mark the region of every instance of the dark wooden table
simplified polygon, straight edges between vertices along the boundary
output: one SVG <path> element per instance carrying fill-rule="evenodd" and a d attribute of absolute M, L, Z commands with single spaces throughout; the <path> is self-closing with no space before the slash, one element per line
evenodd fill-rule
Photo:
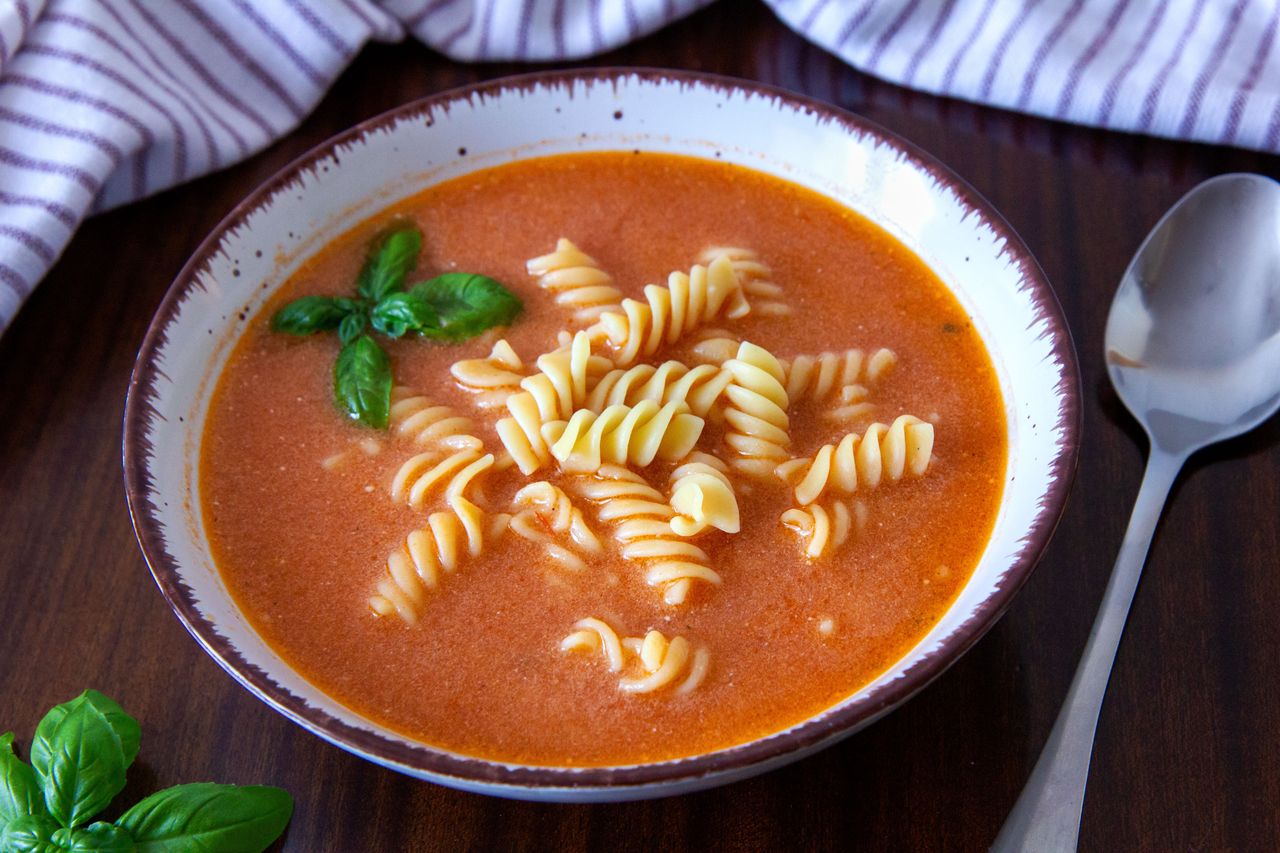
<path fill-rule="evenodd" d="M 1093 619 L 1138 487 L 1145 441 L 1110 390 L 1099 354 L 1110 296 L 1135 247 L 1166 208 L 1201 179 L 1230 170 L 1280 174 L 1280 159 L 1253 153 L 1102 133 L 911 93 L 858 74 L 787 30 L 760 5 L 724 2 L 605 58 L 596 64 L 678 66 L 758 79 L 826 100 L 871 118 L 937 155 L 996 205 L 1030 245 L 1058 290 L 1080 353 L 1084 379 L 1085 431 L 1079 473 L 1062 525 L 1041 564 L 1006 616 L 964 659 L 904 708 L 834 748 L 776 773 L 700 794 L 645 803 L 593 806 L 527 804 L 465 794 L 410 779 L 348 755 L 283 719 L 234 683 L 190 639 L 161 599 L 135 544 L 124 501 L 119 455 L 124 392 L 136 349 L 166 286 L 201 239 L 240 198 L 295 155 L 349 125 L 424 94 L 522 69 L 505 65 L 459 66 L 416 44 L 368 47 L 299 131 L 241 165 L 88 222 L 0 342 L 0 731 L 13 728 L 25 744 L 45 708 L 93 686 L 116 698 L 141 721 L 145 738 L 123 799 L 131 801 L 161 786 L 202 779 L 284 785 L 298 800 L 282 849 L 291 851 L 437 849 L 767 849 L 984 850 L 1013 803 L 1051 726 Z M 1280 420 L 1262 430 L 1197 456 L 1175 487 L 1128 625 L 1100 724 L 1082 830 L 1082 850 L 1280 850 L 1280 481 Z"/>

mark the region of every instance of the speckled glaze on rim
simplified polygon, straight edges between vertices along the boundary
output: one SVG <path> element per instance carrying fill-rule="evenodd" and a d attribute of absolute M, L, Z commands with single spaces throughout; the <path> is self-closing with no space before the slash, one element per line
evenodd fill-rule
<path fill-rule="evenodd" d="M 124 469 L 129 507 L 138 539 L 158 586 L 187 629 L 227 672 L 269 705 L 329 742 L 388 767 L 456 788 L 519 798 L 570 801 L 627 800 L 686 792 L 744 778 L 811 754 L 879 718 L 937 677 L 992 626 L 1028 577 L 1058 523 L 1075 469 L 1081 418 L 1079 373 L 1069 331 L 1051 287 L 1025 245 L 989 203 L 934 158 L 861 117 L 772 87 L 708 75 L 661 70 L 603 69 L 522 75 L 446 92 L 399 107 L 321 144 L 276 174 L 232 211 L 197 250 L 168 291 L 145 337 L 130 383 L 124 421 Z M 190 462 L 198 452 L 204 410 L 218 370 L 243 323 L 306 256 L 359 221 L 439 180 L 513 159 L 563 152 L 630 148 L 721 158 L 805 184 L 871 217 L 923 258 L 968 307 L 997 365 L 1010 422 L 1010 460 L 1000 518 L 978 570 L 938 626 L 885 674 L 832 708 L 782 732 L 713 753 L 643 765 L 577 768 L 514 765 L 468 757 L 413 742 L 364 719 L 313 688 L 267 650 L 235 609 L 207 555 Z M 360 173 L 406 156 L 396 144 L 414 147 L 414 173 L 359 190 Z M 497 128 L 521 139 L 486 152 L 465 143 Z M 672 110 L 694 133 L 679 138 L 664 123 Z M 304 217 L 323 202 L 333 208 L 324 223 L 308 225 Z M 808 161 L 830 164 L 839 182 L 813 176 Z M 983 313 L 974 299 L 993 300 Z M 764 150 L 790 152 L 770 160 Z"/>

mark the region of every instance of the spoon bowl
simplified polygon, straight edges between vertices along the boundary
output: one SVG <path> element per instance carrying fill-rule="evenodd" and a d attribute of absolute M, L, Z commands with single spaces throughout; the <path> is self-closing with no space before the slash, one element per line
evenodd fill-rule
<path fill-rule="evenodd" d="M 1280 408 L 1280 183 L 1257 175 L 1231 174 L 1210 179 L 1189 192 L 1160 220 L 1139 249 L 1120 282 L 1110 310 L 1105 337 L 1106 368 L 1119 396 L 1148 434 L 1150 450 L 1143 482 L 1097 617 L 1065 701 L 1031 777 L 991 849 L 1000 853 L 1069 853 L 1077 848 L 1081 812 L 1097 721 L 1119 642 L 1158 519 L 1172 484 L 1188 456 L 1199 448 L 1252 430 Z"/>
<path fill-rule="evenodd" d="M 1198 447 L 1252 430 L 1280 406 L 1280 183 L 1254 174 L 1228 174 L 1205 181 L 1176 204 L 1152 230 L 1125 273 L 1114 298 L 1105 334 L 1107 372 L 1121 399 L 1147 431 L 1153 445 L 1173 453 L 1189 453 Z"/>

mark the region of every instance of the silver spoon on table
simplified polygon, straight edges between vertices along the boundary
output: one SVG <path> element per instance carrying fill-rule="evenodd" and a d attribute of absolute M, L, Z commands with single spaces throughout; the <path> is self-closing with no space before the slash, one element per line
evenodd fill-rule
<path fill-rule="evenodd" d="M 1180 200 L 1155 227 L 1132 260 L 1113 299 L 1105 335 L 1105 356 L 1109 375 L 1121 400 L 1144 428 L 1151 442 L 1146 471 L 1103 601 L 1063 707 L 1030 778 L 991 849 L 997 853 L 1063 853 L 1076 850 L 1083 801 L 1097 721 L 1115 655 L 1156 524 L 1176 475 L 1192 452 L 1257 427 L 1280 407 L 1280 184 L 1258 175 L 1230 174 L 1203 182 Z"/>

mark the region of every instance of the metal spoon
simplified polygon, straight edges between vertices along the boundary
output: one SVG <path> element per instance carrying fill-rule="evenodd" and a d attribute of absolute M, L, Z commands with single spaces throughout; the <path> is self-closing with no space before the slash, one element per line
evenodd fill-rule
<path fill-rule="evenodd" d="M 1249 431 L 1280 408 L 1280 184 L 1258 175 L 1230 174 L 1207 180 L 1182 198 L 1158 223 L 1138 251 L 1120 283 L 1110 310 L 1105 340 L 1107 370 L 1119 396 L 1150 437 L 1150 451 L 1143 482 L 1100 609 L 1062 709 L 1033 772 L 991 849 L 997 853 L 1075 851 L 1097 721 L 1116 651 L 1156 524 L 1171 486 L 1187 458 L 1199 448 Z"/>

